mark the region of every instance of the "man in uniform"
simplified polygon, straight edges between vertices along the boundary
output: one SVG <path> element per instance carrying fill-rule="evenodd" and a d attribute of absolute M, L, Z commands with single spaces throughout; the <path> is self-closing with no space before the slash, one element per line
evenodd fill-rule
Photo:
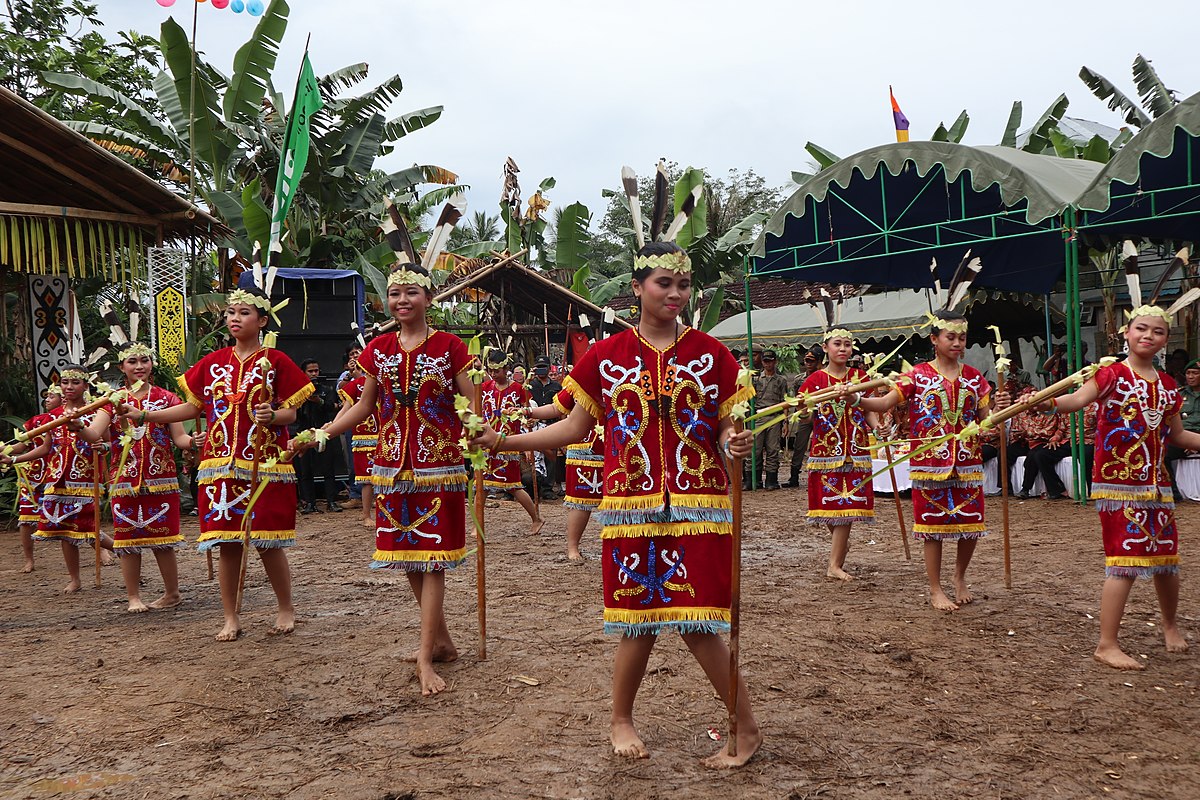
<path fill-rule="evenodd" d="M 773 425 L 754 437 L 754 467 L 764 479 L 758 483 L 769 490 L 780 489 L 778 477 L 781 445 L 781 429 L 779 425 Z M 787 390 L 787 379 L 777 372 L 777 355 L 774 350 L 763 350 L 761 357 L 762 368 L 754 380 L 756 409 L 764 409 L 784 400 Z"/>

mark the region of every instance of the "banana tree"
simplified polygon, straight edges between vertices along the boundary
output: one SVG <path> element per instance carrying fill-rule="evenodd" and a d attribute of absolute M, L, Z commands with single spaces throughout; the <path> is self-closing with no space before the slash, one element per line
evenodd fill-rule
<path fill-rule="evenodd" d="M 1140 104 L 1126 95 L 1114 84 L 1102 75 L 1085 66 L 1080 69 L 1079 77 L 1099 100 L 1106 101 L 1109 108 L 1122 114 L 1125 122 L 1135 128 L 1142 128 L 1174 107 L 1179 101 L 1176 92 L 1165 85 L 1148 59 L 1138 53 L 1132 64 L 1132 74 Z"/>

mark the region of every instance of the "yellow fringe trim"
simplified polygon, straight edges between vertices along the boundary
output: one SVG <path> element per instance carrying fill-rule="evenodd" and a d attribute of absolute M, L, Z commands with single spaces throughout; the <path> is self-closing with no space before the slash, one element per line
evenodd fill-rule
<path fill-rule="evenodd" d="M 33 533 L 34 539 L 63 539 L 76 542 L 83 541 L 92 542 L 96 536 L 95 532 L 89 531 L 70 531 L 60 530 L 40 531 Z"/>
<path fill-rule="evenodd" d="M 203 404 L 202 400 L 194 395 L 186 381 L 184 376 L 180 375 L 176 379 L 177 386 L 184 398 L 186 402 L 193 405 L 199 409 L 203 409 Z"/>
<path fill-rule="evenodd" d="M 1148 490 L 1132 491 L 1115 491 L 1107 489 L 1097 489 L 1089 495 L 1089 499 L 1094 500 L 1141 501 L 1151 501 L 1166 502 L 1171 500 L 1171 495 L 1158 489 L 1153 488 Z"/>
<path fill-rule="evenodd" d="M 253 471 L 253 461 L 227 457 L 205 459 L 199 464 L 197 471 L 227 467 L 231 467 L 249 472 Z M 280 462 L 273 466 L 269 466 L 261 460 L 258 466 L 258 473 L 260 478 L 273 474 L 280 475 L 289 475 L 294 474 L 294 468 L 290 463 Z M 211 480 L 200 483 L 211 483 Z"/>
<path fill-rule="evenodd" d="M 1180 563 L 1180 558 L 1177 554 L 1173 556 L 1118 557 L 1106 557 L 1105 561 L 1106 566 L 1125 567 L 1146 567 L 1170 565 L 1176 565 Z"/>
<path fill-rule="evenodd" d="M 747 401 L 755 396 L 755 390 L 751 387 L 741 386 L 732 396 L 719 405 L 718 414 L 718 421 L 730 415 L 732 408 L 740 402 Z"/>
<path fill-rule="evenodd" d="M 583 389 L 573 377 L 569 375 L 563 381 L 564 388 L 568 390 L 574 399 L 576 403 L 583 407 L 595 419 L 599 421 L 605 419 L 600 405 L 589 395 Z"/>
<path fill-rule="evenodd" d="M 301 405 L 316 391 L 316 385 L 310 382 L 309 384 L 299 390 L 286 400 L 281 403 L 278 407 L 288 409 L 297 408 Z"/>
<path fill-rule="evenodd" d="M 212 531 L 201 534 L 196 543 L 216 541 L 241 544 L 243 539 L 242 533 L 238 531 Z M 251 541 L 258 540 L 268 541 L 273 540 L 287 540 L 296 538 L 295 528 L 290 530 L 281 530 L 269 531 L 251 530 Z"/>
<path fill-rule="evenodd" d="M 373 556 L 373 561 L 386 562 L 420 562 L 443 561 L 459 561 L 465 559 L 468 551 L 464 547 L 454 550 L 400 550 L 392 551 L 377 549 Z"/>
<path fill-rule="evenodd" d="M 511 483 L 507 483 L 495 480 L 484 479 L 484 487 L 501 488 L 523 488 L 523 483 L 519 481 Z"/>
<path fill-rule="evenodd" d="M 987 528 L 986 524 L 980 523 L 973 524 L 951 525 L 928 525 L 914 524 L 913 529 L 913 533 L 926 533 L 931 534 L 984 532 Z"/>
<path fill-rule="evenodd" d="M 599 468 L 603 468 L 603 456 L 598 456 L 592 459 L 575 458 L 569 457 L 565 459 L 565 464 L 569 466 Z"/>
<path fill-rule="evenodd" d="M 951 480 L 966 481 L 983 481 L 983 471 L 955 471 L 952 467 L 949 471 L 941 470 L 935 472 L 918 469 L 910 470 L 910 480 L 942 481 Z"/>
<path fill-rule="evenodd" d="M 729 608 L 703 607 L 672 607 L 651 609 L 643 611 L 619 608 L 604 609 L 604 622 L 627 624 L 671 622 L 703 622 L 708 621 L 729 622 L 731 617 Z"/>
<path fill-rule="evenodd" d="M 648 538 L 658 536 L 687 536 L 708 534 L 727 535 L 732 534 L 732 522 L 696 521 L 661 523 L 663 522 L 614 525 L 605 525 L 602 530 L 602 539 L 631 538 Z"/>
<path fill-rule="evenodd" d="M 468 477 L 465 472 L 460 472 L 445 474 L 416 476 L 412 470 L 405 470 L 394 476 L 382 476 L 372 473 L 371 478 L 372 485 L 386 487 L 395 485 L 399 483 L 410 483 L 416 487 L 431 488 L 442 486 L 459 486 L 468 484 Z"/>
<path fill-rule="evenodd" d="M 874 517 L 874 509 L 852 509 L 850 510 L 829 511 L 813 510 L 808 510 L 808 517 L 813 518 L 828 518 L 851 517 Z"/>
<path fill-rule="evenodd" d="M 558 411 L 564 415 L 569 414 L 570 409 L 566 408 L 560 401 L 556 393 L 553 399 L 553 404 Z"/>
<path fill-rule="evenodd" d="M 37 524 L 40 520 L 40 516 L 35 513 L 33 514 L 21 514 L 18 519 L 19 524 Z"/>
<path fill-rule="evenodd" d="M 655 508 L 665 504 L 665 494 L 659 493 L 629 497 L 606 495 L 601 505 L 601 510 L 643 510 Z M 706 508 L 729 509 L 733 508 L 728 494 L 671 494 L 671 506 L 682 508 Z"/>
<path fill-rule="evenodd" d="M 119 550 L 124 548 L 152 547 L 185 542 L 184 535 L 173 535 L 173 536 L 150 538 L 136 538 L 124 540 L 116 540 L 114 543 L 114 550 Z"/>

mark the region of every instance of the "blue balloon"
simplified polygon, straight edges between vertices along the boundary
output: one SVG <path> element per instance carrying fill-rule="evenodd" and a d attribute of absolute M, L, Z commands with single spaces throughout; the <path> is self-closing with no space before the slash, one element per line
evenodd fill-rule
<path fill-rule="evenodd" d="M 264 11 L 264 5 L 262 0 L 246 0 L 246 8 L 249 14 L 253 16 L 260 16 Z"/>
<path fill-rule="evenodd" d="M 235 13 L 242 13 L 245 7 L 243 0 L 232 0 L 230 6 L 231 10 Z"/>

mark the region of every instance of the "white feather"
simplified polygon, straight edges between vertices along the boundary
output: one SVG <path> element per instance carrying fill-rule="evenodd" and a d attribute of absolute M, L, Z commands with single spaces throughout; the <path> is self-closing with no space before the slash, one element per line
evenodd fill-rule
<path fill-rule="evenodd" d="M 1195 287 L 1182 294 L 1167 310 L 1168 315 L 1173 315 L 1187 307 L 1200 298 L 1200 287 Z"/>
<path fill-rule="evenodd" d="M 637 193 L 637 176 L 634 170 L 628 166 L 623 166 L 621 170 L 622 184 L 630 180 L 635 192 L 631 195 L 626 189 L 626 194 L 628 198 L 637 248 L 639 250 L 645 245 L 639 197 Z"/>
<path fill-rule="evenodd" d="M 269 300 L 271 295 L 278 268 L 278 263 L 280 259 L 282 251 L 282 246 L 281 242 L 274 242 L 271 246 L 269 256 L 269 267 L 266 274 L 263 289 Z"/>
<path fill-rule="evenodd" d="M 685 215 L 681 213 L 674 218 L 668 228 L 664 237 L 665 241 L 674 241 L 679 232 L 689 219 L 691 215 Z M 695 186 L 690 193 L 693 199 L 693 209 L 699 201 L 703 190 L 703 186 Z"/>
<path fill-rule="evenodd" d="M 939 300 L 942 289 L 937 273 L 937 265 L 936 258 L 931 258 L 930 270 L 933 281 L 934 299 Z"/>
<path fill-rule="evenodd" d="M 973 284 L 974 278 L 969 278 L 965 277 L 954 290 L 947 307 L 953 310 L 965 298 L 969 290 Z M 978 275 L 982 267 L 981 260 L 979 257 L 975 257 L 967 264 L 967 271 L 973 275 Z"/>
<path fill-rule="evenodd" d="M 256 241 L 252 251 L 252 274 L 254 285 L 262 290 L 264 284 L 264 277 L 262 265 L 262 252 L 261 243 Z"/>
<path fill-rule="evenodd" d="M 1136 257 L 1138 254 L 1138 250 L 1135 244 L 1130 240 L 1124 240 L 1122 246 L 1122 259 L 1132 257 Z"/>
<path fill-rule="evenodd" d="M 438 226 L 431 232 L 422 261 L 422 265 L 427 271 L 431 271 L 434 263 L 445 247 L 455 226 L 454 224 L 443 224 Z M 460 215 L 464 213 L 467 205 L 465 195 L 461 193 L 457 193 L 450 198 L 448 205 L 454 206 L 458 211 Z"/>

